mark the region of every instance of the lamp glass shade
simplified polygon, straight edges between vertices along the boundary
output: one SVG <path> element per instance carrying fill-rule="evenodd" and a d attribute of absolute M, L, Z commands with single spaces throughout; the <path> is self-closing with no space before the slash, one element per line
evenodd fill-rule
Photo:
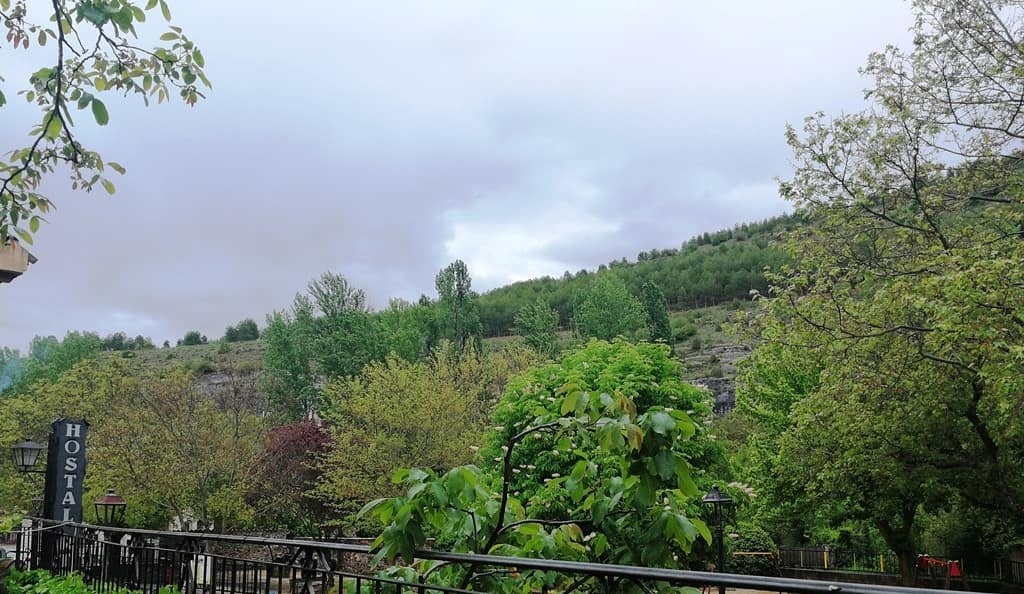
<path fill-rule="evenodd" d="M 115 490 L 111 488 L 107 490 L 106 494 L 97 499 L 94 503 L 97 524 L 107 526 L 118 526 L 122 524 L 124 519 L 125 511 L 127 504 L 124 498 L 116 494 Z"/>
<path fill-rule="evenodd" d="M 12 446 L 12 457 L 14 464 L 18 470 L 23 472 L 31 470 L 37 463 L 41 453 L 44 448 L 41 444 L 30 440 L 24 440 Z"/>

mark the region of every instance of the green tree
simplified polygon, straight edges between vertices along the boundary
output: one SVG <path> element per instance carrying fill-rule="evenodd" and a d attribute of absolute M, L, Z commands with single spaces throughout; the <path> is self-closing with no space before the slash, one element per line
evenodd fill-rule
<path fill-rule="evenodd" d="M 484 404 L 472 390 L 463 389 L 456 374 L 445 369 L 451 363 L 448 357 L 440 356 L 428 363 L 405 361 L 396 357 L 367 365 L 357 377 L 330 383 L 325 389 L 323 415 L 330 427 L 331 442 L 320 466 L 322 477 L 316 494 L 344 517 L 343 522 L 351 529 L 354 514 L 367 502 L 376 497 L 397 494 L 398 487 L 390 482 L 390 477 L 399 468 L 413 466 L 443 469 L 469 462 L 473 456 L 472 446 L 481 444 L 485 421 Z"/>
<path fill-rule="evenodd" d="M 472 280 L 467 267 L 462 260 L 457 260 L 437 273 L 435 283 L 439 300 L 439 318 L 442 337 L 452 340 L 460 352 L 464 350 L 468 342 L 480 340 L 482 329 L 476 301 L 478 296 L 471 288 Z"/>
<path fill-rule="evenodd" d="M 19 366 L 15 366 L 17 375 L 9 392 L 16 393 L 26 391 L 34 384 L 41 382 L 54 383 L 67 371 L 83 360 L 95 357 L 101 352 L 101 339 L 95 333 L 85 332 L 68 332 L 61 342 L 53 337 L 35 337 L 31 344 L 30 357 Z"/>
<path fill-rule="evenodd" d="M 109 403 L 114 394 L 122 389 L 127 363 L 119 359 L 101 360 L 97 358 L 88 358 L 78 362 L 51 381 L 38 381 L 5 395 L 0 408 L 0 446 L 7 453 L 12 445 L 23 438 L 29 438 L 45 444 L 51 422 L 58 417 L 85 418 L 95 425 L 110 417 Z M 0 464 L 0 498 L 6 511 L 34 512 L 32 497 L 40 494 L 40 483 L 31 476 L 18 472 L 11 463 Z M 93 468 L 94 459 L 90 459 L 90 468 L 86 478 L 86 488 L 97 487 Z M 97 426 L 91 434 L 89 447 L 92 448 Z"/>
<path fill-rule="evenodd" d="M 8 347 L 0 347 L 0 395 L 9 388 L 17 379 L 20 375 L 23 363 L 20 353 L 17 349 L 12 349 Z"/>
<path fill-rule="evenodd" d="M 255 321 L 251 319 L 245 319 L 237 324 L 226 328 L 224 338 L 226 342 L 250 341 L 259 339 L 259 330 Z"/>
<path fill-rule="evenodd" d="M 209 87 L 202 53 L 179 27 L 173 26 L 159 37 L 161 43 L 146 48 L 139 45 L 137 27 L 158 10 L 165 21 L 171 22 L 171 12 L 165 0 L 150 0 L 145 3 L 128 0 L 56 0 L 52 2 L 0 0 L 0 17 L 10 49 L 49 46 L 50 57 L 40 59 L 41 67 L 31 74 L 18 93 L 40 110 L 40 120 L 29 124 L 30 144 L 13 148 L 0 163 L 0 245 L 14 234 L 30 244 L 44 214 L 52 208 L 52 201 L 38 190 L 45 176 L 67 163 L 73 189 L 91 190 L 98 184 L 113 195 L 114 185 L 107 176 L 109 171 L 124 173 L 124 167 L 86 148 L 74 131 L 73 110 L 87 110 L 100 127 L 109 123 L 108 107 L 100 97 L 107 94 L 138 95 L 147 105 L 151 97 L 162 103 L 175 94 L 190 106 L 203 97 L 198 85 Z M 8 101 L 0 88 L 0 108 Z"/>
<path fill-rule="evenodd" d="M 432 304 L 412 304 L 399 299 L 392 299 L 387 308 L 377 313 L 376 318 L 380 340 L 386 347 L 386 351 L 408 361 L 414 361 L 426 357 L 430 348 L 434 343 L 434 321 L 435 313 Z"/>
<path fill-rule="evenodd" d="M 686 391 L 664 346 L 592 343 L 557 364 L 548 364 L 530 371 L 530 379 L 511 383 L 506 398 L 534 402 L 523 404 L 526 422 L 495 429 L 508 438 L 493 462 L 484 457 L 483 466 L 460 466 L 441 473 L 434 469 L 401 470 L 394 478 L 404 486 L 399 497 L 374 501 L 365 508 L 386 525 L 376 542 L 385 558 L 401 555 L 407 558 L 432 535 L 453 550 L 514 556 L 532 556 L 678 567 L 697 538 L 711 539 L 706 525 L 686 513 L 699 490 L 692 478 L 694 471 L 683 451 L 699 428 L 684 411 L 655 404 L 645 409 L 640 405 L 645 393 L 660 392 L 670 401 L 676 388 Z M 523 571 L 519 576 L 494 576 L 484 568 L 438 568 L 427 580 L 490 591 L 500 584 L 526 591 L 569 586 L 546 572 Z M 541 440 L 567 459 L 568 473 L 547 476 L 515 458 L 520 448 Z M 516 477 L 537 489 L 530 501 L 522 500 L 514 488 Z M 557 518 L 547 516 L 545 506 L 558 501 L 562 509 Z M 654 387 L 648 373 L 665 380 L 663 387 Z M 605 584 L 605 588 L 627 588 L 626 584 Z M 609 350 L 617 353 L 608 366 Z M 584 377 L 595 379 L 594 389 Z"/>
<path fill-rule="evenodd" d="M 671 346 L 674 341 L 673 335 L 664 294 L 659 286 L 651 281 L 645 281 L 641 286 L 641 299 L 647 315 L 647 324 L 651 340 L 664 342 Z"/>
<path fill-rule="evenodd" d="M 252 516 L 252 510 L 245 499 L 248 472 L 255 464 L 264 441 L 266 421 L 249 399 L 259 397 L 253 394 L 239 395 L 244 397 L 213 397 L 194 384 L 194 377 L 184 369 L 175 368 L 156 375 L 121 375 L 122 387 L 110 396 L 108 413 L 91 434 L 90 484 L 116 485 L 120 493 L 143 509 L 151 509 L 157 518 L 195 518 L 201 525 L 219 530 L 247 524 Z"/>
<path fill-rule="evenodd" d="M 286 312 L 275 312 L 267 316 L 263 365 L 262 388 L 267 394 L 277 415 L 287 421 L 299 421 L 308 418 L 318 405 L 319 395 L 313 350 L 308 332 Z M 309 321 L 304 319 L 303 324 Z"/>
<path fill-rule="evenodd" d="M 639 330 L 645 327 L 645 314 L 642 305 L 628 290 L 620 278 L 611 273 L 597 276 L 588 288 L 577 294 L 573 312 L 573 330 L 577 337 L 610 340 L 618 336 L 634 338 Z"/>
<path fill-rule="evenodd" d="M 1018 40 L 1024 35 L 1024 7 L 1011 2 L 924 0 L 915 3 L 914 47 L 908 53 L 893 47 L 870 57 L 866 71 L 874 79 L 869 110 L 832 119 L 820 114 L 806 120 L 801 134 L 791 129 L 786 136 L 794 152 L 796 169 L 781 191 L 809 221 L 788 246 L 795 264 L 774 278 L 777 298 L 765 300 L 768 322 L 760 328 L 760 338 L 821 362 L 820 386 L 795 407 L 797 423 L 781 442 L 799 459 L 807 483 L 820 500 L 841 501 L 849 513 L 861 513 L 875 524 L 901 560 L 905 580 L 912 583 L 915 524 L 921 509 L 935 509 L 956 498 L 1018 516 L 1024 511 L 1024 424 L 1014 411 L 1024 390 L 1024 334 L 1023 245 L 1019 237 L 1024 220 L 1021 186 L 1024 170 L 1018 150 L 1024 127 L 1017 112 L 1024 89 L 1024 53 Z M 825 459 L 830 450 L 840 459 Z M 827 440 L 840 447 L 824 448 Z"/>
<path fill-rule="evenodd" d="M 192 346 L 199 345 L 204 343 L 202 336 L 198 331 L 193 330 L 186 333 L 182 339 L 179 344 L 186 346 Z"/>
<path fill-rule="evenodd" d="M 367 305 L 365 293 L 349 284 L 342 275 L 328 272 L 308 284 L 306 292 L 297 294 L 289 312 L 276 313 L 268 318 L 264 358 L 265 388 L 287 421 L 298 421 L 308 417 L 318 410 L 322 382 L 358 374 L 367 363 L 384 359 L 391 345 L 382 339 L 380 326 Z"/>
<path fill-rule="evenodd" d="M 534 302 L 523 306 L 517 313 L 515 317 L 515 332 L 521 336 L 526 344 L 545 357 L 553 355 L 556 347 L 558 323 L 558 312 L 553 309 L 543 299 L 539 299 Z"/>

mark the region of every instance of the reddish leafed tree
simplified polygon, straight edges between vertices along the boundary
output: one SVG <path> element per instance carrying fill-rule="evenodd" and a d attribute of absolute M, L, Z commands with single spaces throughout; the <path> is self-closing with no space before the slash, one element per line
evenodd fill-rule
<path fill-rule="evenodd" d="M 320 474 L 315 462 L 330 442 L 330 436 L 312 421 L 303 421 L 275 427 L 268 432 L 265 449 L 253 470 L 248 502 L 254 507 L 256 525 L 263 528 L 285 528 L 299 535 L 317 535 L 327 512 L 323 505 L 308 494 L 318 481 Z"/>

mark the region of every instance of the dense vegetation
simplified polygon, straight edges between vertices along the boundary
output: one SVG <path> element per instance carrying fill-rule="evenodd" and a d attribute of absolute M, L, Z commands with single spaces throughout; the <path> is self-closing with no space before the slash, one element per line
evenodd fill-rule
<path fill-rule="evenodd" d="M 568 271 L 559 279 L 548 277 L 514 283 L 485 293 L 479 298 L 480 318 L 485 336 L 500 336 L 513 332 L 515 314 L 528 304 L 542 299 L 559 313 L 559 326 L 568 329 L 573 315 L 575 297 L 595 279 L 610 271 L 623 281 L 632 295 L 641 296 L 643 282 L 653 282 L 660 288 L 670 309 L 678 310 L 749 298 L 752 290 L 766 295 L 768 286 L 764 270 L 777 268 L 788 260 L 787 255 L 775 245 L 775 240 L 783 232 L 799 225 L 800 217 L 785 215 L 759 222 L 741 224 L 731 229 L 700 235 L 686 242 L 678 249 L 655 249 L 639 253 L 636 261 L 631 263 L 625 258 L 602 265 L 595 271 L 582 270 L 573 275 Z"/>
<path fill-rule="evenodd" d="M 99 588 L 94 585 L 86 584 L 81 574 L 62 575 L 53 575 L 42 569 L 23 571 L 13 567 L 10 572 L 5 575 L 0 576 L 0 592 L 7 594 L 98 594 L 101 590 L 113 594 L 134 594 L 140 591 L 123 588 L 115 588 L 111 589 Z M 165 586 L 158 589 L 157 594 L 177 594 L 180 590 L 171 586 Z"/>
<path fill-rule="evenodd" d="M 342 275 L 326 273 L 297 294 L 290 309 L 268 315 L 262 365 L 235 369 L 226 380 L 197 386 L 198 366 L 142 366 L 152 349 L 103 355 L 102 339 L 86 332 L 35 341 L 28 357 L 4 350 L 0 447 L 22 435 L 41 436 L 54 414 L 92 418 L 90 493 L 114 484 L 129 497 L 132 524 L 155 527 L 178 515 L 218 528 L 283 526 L 304 534 L 325 530 L 376 535 L 382 556 L 408 556 L 428 538 L 451 550 L 702 568 L 710 538 L 697 497 L 715 481 L 737 500 L 729 530 L 745 552 L 771 552 L 779 545 L 825 545 L 858 553 L 895 552 L 906 584 L 915 581 L 914 556 L 921 551 L 988 561 L 1024 543 L 1024 313 L 1024 173 L 1019 112 L 1024 91 L 1024 7 L 1017 3 L 917 2 L 916 43 L 908 55 L 892 47 L 868 60 L 870 109 L 832 119 L 818 114 L 787 134 L 797 168 L 781 189 L 800 214 L 693 239 L 681 249 L 643 253 L 635 264 L 617 262 L 593 272 L 519 283 L 478 296 L 465 263 L 457 261 L 437 272 L 435 296 L 374 311 Z M 735 331 L 756 350 L 741 366 L 735 413 L 712 420 L 709 394 L 683 382 L 684 370 L 671 351 L 704 346 L 694 327 L 700 312 L 668 314 L 670 308 L 749 295 L 756 290 Z M 27 509 L 36 486 L 0 465 L 0 513 Z M 487 591 L 494 576 L 441 567 L 429 579 Z M 561 589 L 551 576 L 523 572 L 524 590 Z M 754 573 L 774 570 L 761 559 L 736 557 L 726 567 Z M 181 348 L 242 349 L 227 342 Z M 514 329 L 523 338 L 481 340 Z M 134 459 L 156 469 L 140 476 Z M 259 331 L 246 322 L 228 333 Z"/>

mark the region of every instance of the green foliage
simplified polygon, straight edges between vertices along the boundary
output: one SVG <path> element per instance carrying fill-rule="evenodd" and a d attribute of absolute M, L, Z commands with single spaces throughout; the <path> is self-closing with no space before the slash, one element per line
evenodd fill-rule
<path fill-rule="evenodd" d="M 482 442 L 487 417 L 509 379 L 536 361 L 536 355 L 527 349 L 512 347 L 479 355 L 476 348 L 469 348 L 460 355 L 451 343 L 443 343 L 426 362 L 410 362 L 391 355 L 386 361 L 368 364 L 357 377 L 335 381 L 325 387 L 323 417 L 330 427 L 331 443 L 319 466 L 323 476 L 315 493 L 341 516 L 339 523 L 347 531 L 366 531 L 366 523 L 358 523 L 353 516 L 363 504 L 376 497 L 399 494 L 389 479 L 397 469 L 410 466 L 424 466 L 439 470 L 470 462 Z"/>
<path fill-rule="evenodd" d="M 53 575 L 42 569 L 24 571 L 13 568 L 0 584 L 0 588 L 9 594 L 97 594 L 101 591 L 93 586 L 86 584 L 82 576 L 76 573 L 65 575 Z M 140 591 L 123 588 L 105 588 L 101 590 L 113 594 L 135 594 Z M 158 589 L 157 594 L 178 594 L 180 590 L 171 586 L 165 586 Z"/>
<path fill-rule="evenodd" d="M 514 331 L 522 337 L 525 343 L 543 356 L 550 356 L 554 354 L 557 341 L 558 313 L 540 298 L 534 302 L 526 305 L 516 314 Z"/>
<path fill-rule="evenodd" d="M 3 375 L 8 378 L 9 386 L 6 395 L 25 392 L 36 382 L 47 382 L 52 383 L 58 380 L 62 374 L 83 360 L 97 356 L 101 348 L 101 340 L 97 334 L 88 332 L 68 332 L 61 342 L 52 336 L 44 337 L 37 336 L 32 340 L 29 358 L 17 360 L 16 353 L 8 351 L 8 356 L 15 356 L 5 360 Z"/>
<path fill-rule="evenodd" d="M 351 525 L 353 515 L 369 500 L 387 494 L 397 494 L 388 479 L 399 468 L 412 465 L 440 469 L 456 466 L 470 461 L 473 455 L 471 447 L 482 442 L 485 416 L 482 401 L 471 390 L 460 390 L 459 381 L 446 358 L 437 357 L 429 363 L 412 363 L 390 356 L 385 362 L 369 363 L 357 377 L 330 383 L 325 387 L 323 417 L 330 427 L 331 444 L 321 462 L 322 478 L 316 492 Z"/>
<path fill-rule="evenodd" d="M 751 524 L 740 524 L 736 532 L 736 537 L 729 539 L 730 556 L 726 560 L 725 572 L 749 575 L 772 576 L 779 576 L 778 557 L 778 548 L 767 532 L 758 526 Z M 761 553 L 756 555 L 742 553 Z"/>
<path fill-rule="evenodd" d="M 226 328 L 224 339 L 227 342 L 233 342 L 257 340 L 260 336 L 258 327 L 255 321 L 251 319 L 245 319 L 237 324 Z"/>
<path fill-rule="evenodd" d="M 7 514 L 0 514 L 0 532 L 9 532 L 21 524 L 23 517 L 21 514 L 5 515 Z"/>
<path fill-rule="evenodd" d="M 373 501 L 363 509 L 386 526 L 376 542 L 379 558 L 410 557 L 428 536 L 438 537 L 436 547 L 503 555 L 620 562 L 676 567 L 697 538 L 711 539 L 706 525 L 686 512 L 699 492 L 685 449 L 700 428 L 683 410 L 644 402 L 658 393 L 670 400 L 687 398 L 683 384 L 678 379 L 678 364 L 671 361 L 665 346 L 594 342 L 566 356 L 561 363 L 543 365 L 509 386 L 501 408 L 526 410 L 521 423 L 495 430 L 508 437 L 494 463 L 456 467 L 446 472 L 417 468 L 399 471 L 393 480 L 403 488 L 401 496 Z M 502 591 L 566 587 L 563 578 L 541 572 L 523 572 L 517 576 L 492 576 L 483 568 L 458 569 L 443 568 L 431 573 L 428 581 Z M 559 451 L 569 471 L 549 477 L 515 461 L 519 448 L 541 441 Z M 529 502 L 522 499 L 513 488 L 517 475 L 536 492 Z M 545 514 L 552 501 L 563 507 L 556 519 Z M 664 387 L 653 384 L 643 371 L 666 380 Z M 560 383 L 554 390 L 536 381 Z M 414 565 L 421 573 L 427 566 Z"/>
<path fill-rule="evenodd" d="M 265 336 L 266 347 L 263 364 L 264 371 L 263 389 L 268 395 L 276 411 L 282 418 L 293 421 L 305 419 L 310 411 L 315 410 L 319 400 L 312 350 L 304 327 L 299 327 L 286 313 L 276 312 L 267 316 Z"/>
<path fill-rule="evenodd" d="M 129 39 L 138 37 L 137 27 L 159 7 L 163 20 L 171 21 L 170 11 L 164 0 L 143 2 L 128 1 L 16 2 L 1 0 L 0 17 L 10 49 L 51 44 L 53 55 L 25 81 L 18 94 L 38 109 L 39 119 L 28 124 L 29 145 L 12 148 L 0 162 L 0 245 L 13 235 L 29 243 L 53 202 L 38 190 L 45 177 L 68 162 L 72 189 L 92 190 L 98 185 L 111 195 L 115 190 L 108 171 L 124 173 L 124 167 L 86 148 L 74 132 L 73 110 L 88 110 L 98 126 L 106 126 L 111 118 L 102 94 L 137 95 L 147 104 L 152 96 L 162 103 L 174 93 L 190 106 L 203 97 L 198 86 L 209 87 L 202 53 L 178 26 L 170 26 L 156 44 Z M 0 93 L 0 108 L 7 100 Z"/>
<path fill-rule="evenodd" d="M 0 448 L 7 453 L 14 443 L 25 437 L 45 443 L 53 419 L 59 417 L 84 418 L 96 425 L 111 415 L 108 404 L 113 392 L 121 387 L 120 376 L 126 373 L 130 363 L 120 359 L 101 360 L 90 358 L 79 362 L 52 382 L 44 381 L 35 382 L 4 398 L 0 411 Z M 11 464 L 0 464 L 0 499 L 6 512 L 34 512 L 31 498 L 39 493 L 39 484 L 30 476 L 17 472 Z M 90 481 L 94 466 L 91 459 L 86 481 Z M 90 440 L 95 434 L 94 425 Z"/>
<path fill-rule="evenodd" d="M 248 474 L 259 454 L 266 430 L 265 407 L 260 397 L 251 391 L 255 383 L 233 382 L 239 389 L 210 393 L 196 386 L 192 375 L 183 369 L 172 369 L 157 375 L 138 375 L 121 372 L 117 377 L 117 384 L 106 396 L 107 414 L 94 422 L 90 435 L 90 466 L 86 485 L 89 490 L 111 486 L 132 502 L 127 514 L 133 523 L 147 525 L 164 523 L 171 517 L 194 517 L 203 525 L 222 530 L 228 527 L 248 525 L 252 511 L 244 499 Z"/>
<path fill-rule="evenodd" d="M 437 305 L 426 301 L 415 305 L 394 299 L 384 311 L 374 312 L 369 309 L 364 292 L 352 287 L 342 275 L 326 273 L 310 283 L 305 294 L 297 294 L 289 312 L 276 312 L 268 317 L 264 340 L 266 344 L 264 359 L 264 390 L 269 394 L 283 419 L 295 421 L 306 418 L 319 408 L 321 387 L 324 382 L 358 375 L 366 364 L 382 361 L 391 353 L 407 361 L 422 359 L 446 334 L 455 339 L 454 326 L 446 326 L 444 320 L 460 319 L 463 329 L 473 325 L 465 320 L 473 310 L 472 299 L 468 296 L 447 298 Z M 468 277 L 452 285 L 468 287 Z M 464 334 L 461 339 L 476 343 L 471 334 Z M 449 307 L 454 303 L 462 303 L 455 309 Z"/>
<path fill-rule="evenodd" d="M 514 317 L 519 310 L 538 299 L 542 299 L 559 312 L 559 326 L 570 325 L 574 299 L 594 278 L 613 273 L 624 281 L 631 293 L 639 295 L 644 281 L 656 282 L 665 294 L 669 308 L 675 310 L 712 305 L 736 299 L 747 299 L 752 289 L 767 295 L 769 286 L 764 275 L 765 269 L 776 269 L 789 260 L 785 252 L 774 246 L 775 236 L 785 229 L 794 227 L 801 222 L 797 216 L 785 215 L 761 222 L 738 225 L 734 228 L 688 240 L 678 249 L 651 250 L 640 255 L 636 263 L 626 263 L 625 259 L 600 266 L 597 271 L 582 270 L 574 275 L 569 272 L 561 278 L 546 277 L 514 283 L 480 295 L 479 302 L 481 323 L 486 336 L 506 336 L 514 326 Z"/>
<path fill-rule="evenodd" d="M 203 344 L 202 335 L 197 331 L 193 330 L 186 333 L 183 338 L 178 342 L 179 346 L 193 346 Z"/>
<path fill-rule="evenodd" d="M 460 352 L 464 350 L 468 342 L 477 342 L 483 333 L 477 305 L 477 295 L 471 288 L 471 277 L 463 260 L 457 260 L 437 273 L 435 282 L 438 295 L 438 325 L 441 337 L 452 340 Z"/>
<path fill-rule="evenodd" d="M 749 409 L 771 433 L 782 430 L 774 476 L 792 475 L 795 489 L 837 519 L 854 518 L 870 521 L 900 559 L 904 581 L 912 583 L 922 514 L 944 512 L 955 502 L 1017 518 L 1024 510 L 1024 423 L 1018 413 L 1024 388 L 1024 292 L 1024 246 L 1018 234 L 1024 223 L 1024 173 L 1020 153 L 1019 97 L 1024 93 L 1024 58 L 1017 40 L 1024 32 L 1024 8 L 1018 4 L 924 0 L 915 3 L 914 45 L 907 53 L 893 46 L 870 57 L 865 72 L 873 79 L 868 110 L 831 119 L 819 113 L 787 133 L 797 169 L 780 190 L 809 222 L 786 245 L 795 263 L 772 277 L 776 289 L 754 327 L 762 345 L 781 366 L 773 373 L 760 373 Z"/>
<path fill-rule="evenodd" d="M 489 435 L 487 446 L 481 454 L 485 467 L 504 455 L 502 448 L 543 409 L 550 414 L 562 414 L 550 396 L 569 382 L 588 393 L 625 393 L 642 413 L 655 406 L 689 411 L 700 420 L 710 418 L 710 401 L 705 393 L 681 381 L 682 369 L 678 362 L 670 357 L 666 347 L 647 343 L 632 345 L 623 341 L 608 342 L 592 341 L 584 347 L 568 352 L 557 362 L 535 368 L 512 381 L 492 417 L 497 429 Z M 554 474 L 569 475 L 574 464 L 571 449 L 599 449 L 596 443 L 572 442 L 572 448 L 566 452 L 555 440 L 533 437 L 520 444 L 511 457 L 511 464 L 521 472 L 513 473 L 510 484 L 522 502 L 528 503 L 540 489 L 542 480 Z M 687 459 L 702 473 L 724 463 L 722 449 L 710 442 L 702 424 L 696 431 L 694 438 L 679 446 Z M 546 515 L 556 518 L 562 509 L 557 502 L 537 501 L 538 508 L 548 504 Z M 615 472 L 616 464 L 606 464 L 606 471 Z"/>
<path fill-rule="evenodd" d="M 155 348 L 150 338 L 139 335 L 134 338 L 130 338 L 123 332 L 115 332 L 103 338 L 101 342 L 101 349 L 105 351 L 124 351 L 148 349 Z"/>
<path fill-rule="evenodd" d="M 697 332 L 697 327 L 691 322 L 685 319 L 676 317 L 678 318 L 672 318 L 670 323 L 671 325 L 672 338 L 674 342 L 682 342 L 689 338 L 693 337 Z"/>
<path fill-rule="evenodd" d="M 672 346 L 674 337 L 670 323 L 664 294 L 658 285 L 651 281 L 645 281 L 641 286 L 641 300 L 647 315 L 647 325 L 651 341 L 660 341 Z"/>
<path fill-rule="evenodd" d="M 320 381 L 356 375 L 366 363 L 384 358 L 386 345 L 377 340 L 376 326 L 368 308 L 364 292 L 351 286 L 342 275 L 329 272 L 310 282 L 305 293 L 297 294 L 290 312 L 276 312 L 268 317 L 265 339 L 267 346 L 264 357 L 264 388 L 285 420 L 292 421 L 302 420 L 318 409 L 320 396 Z"/>
<path fill-rule="evenodd" d="M 630 339 L 634 338 L 639 330 L 646 327 L 646 316 L 642 305 L 628 290 L 623 282 L 615 275 L 602 275 L 597 278 L 583 291 L 577 295 L 574 306 L 572 324 L 575 335 L 582 338 L 596 338 L 602 340 L 609 340 L 621 336 Z"/>
<path fill-rule="evenodd" d="M 428 356 L 429 350 L 438 343 L 436 324 L 436 307 L 432 304 L 414 304 L 393 298 L 386 309 L 376 313 L 375 317 L 377 324 L 378 338 L 376 339 L 380 344 L 385 345 L 388 352 L 408 361 L 414 361 Z"/>

